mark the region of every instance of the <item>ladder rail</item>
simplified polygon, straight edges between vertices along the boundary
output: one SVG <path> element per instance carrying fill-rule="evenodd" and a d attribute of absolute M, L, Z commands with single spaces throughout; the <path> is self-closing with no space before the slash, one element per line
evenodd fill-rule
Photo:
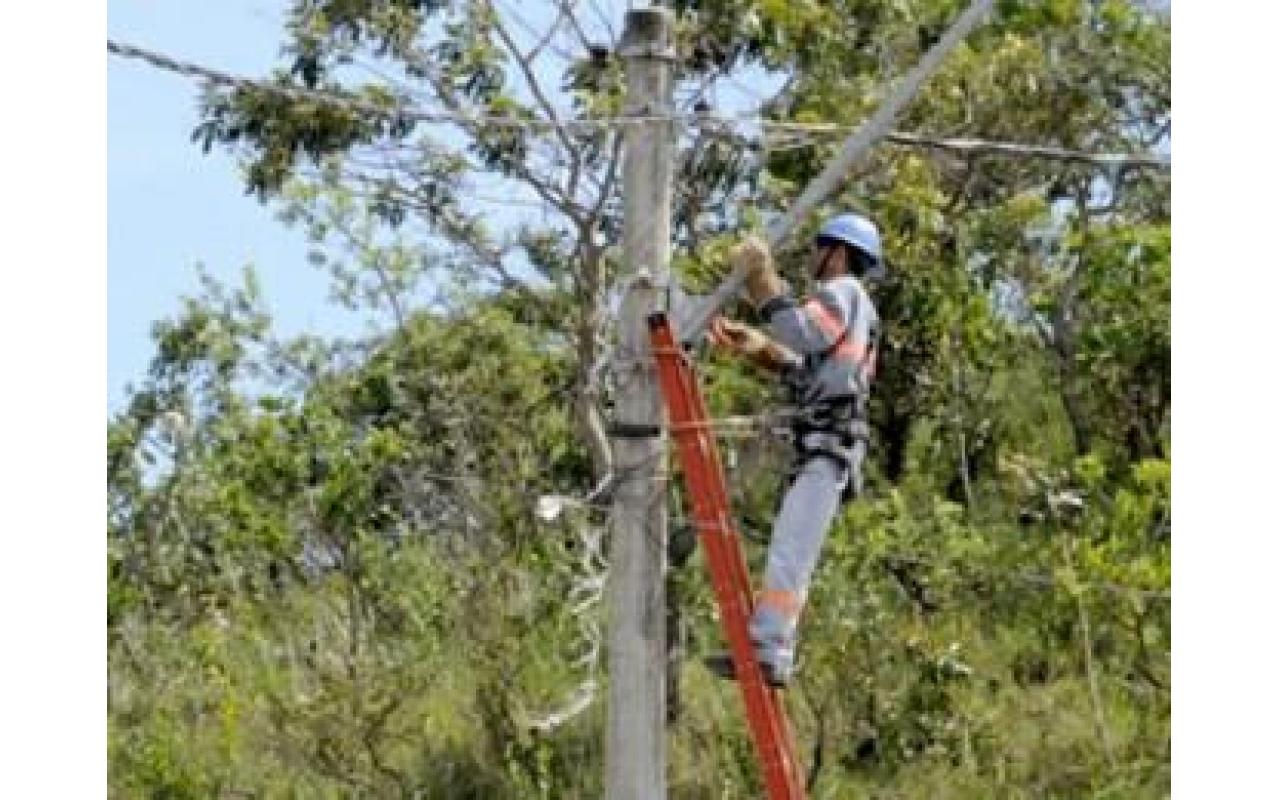
<path fill-rule="evenodd" d="M 769 800 L 805 800 L 806 792 L 792 735 L 780 691 L 766 685 L 750 639 L 748 623 L 754 604 L 747 562 L 731 514 L 725 474 L 696 374 L 677 342 L 665 314 L 657 313 L 649 317 L 651 350 L 655 358 L 661 388 L 687 487 L 695 530 L 704 549 L 723 630 L 728 643 L 744 703 L 749 728 L 760 763 Z"/>

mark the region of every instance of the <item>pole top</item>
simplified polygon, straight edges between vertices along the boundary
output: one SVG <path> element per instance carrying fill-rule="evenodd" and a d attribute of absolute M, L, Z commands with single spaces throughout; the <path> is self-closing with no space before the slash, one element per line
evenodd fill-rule
<path fill-rule="evenodd" d="M 624 29 L 619 48 L 620 55 L 627 58 L 648 58 L 674 61 L 676 56 L 672 35 L 673 27 L 673 16 L 670 10 L 658 6 L 629 10 L 625 16 Z"/>

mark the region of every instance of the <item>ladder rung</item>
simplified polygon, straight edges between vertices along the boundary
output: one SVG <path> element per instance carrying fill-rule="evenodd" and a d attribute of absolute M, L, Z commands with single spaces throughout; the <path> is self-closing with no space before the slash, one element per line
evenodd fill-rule
<path fill-rule="evenodd" d="M 714 430 L 714 423 L 708 420 L 702 421 L 697 421 L 669 424 L 668 428 L 671 432 L 676 433 L 705 430 Z"/>

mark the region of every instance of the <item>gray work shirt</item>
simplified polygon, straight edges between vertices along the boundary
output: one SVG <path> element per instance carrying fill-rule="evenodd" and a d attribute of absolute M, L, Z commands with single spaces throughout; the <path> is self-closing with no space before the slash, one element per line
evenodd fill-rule
<path fill-rule="evenodd" d="M 880 325 L 877 311 L 860 281 L 853 276 L 843 275 L 821 282 L 816 291 L 801 303 L 784 293 L 768 301 L 760 307 L 760 314 L 768 323 L 774 339 L 804 357 L 799 376 L 800 402 L 807 404 L 852 396 L 867 398 L 874 375 Z"/>

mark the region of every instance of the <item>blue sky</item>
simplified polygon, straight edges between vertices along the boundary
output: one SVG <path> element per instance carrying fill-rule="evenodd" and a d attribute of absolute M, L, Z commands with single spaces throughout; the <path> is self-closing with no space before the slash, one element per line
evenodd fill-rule
<path fill-rule="evenodd" d="M 108 55 L 108 412 L 122 408 L 128 384 L 143 380 L 153 350 L 149 332 L 153 323 L 179 310 L 181 297 L 198 293 L 197 263 L 225 282 L 237 283 L 244 265 L 255 266 L 278 334 L 287 336 L 302 332 L 349 336 L 364 329 L 367 321 L 328 302 L 328 277 L 307 263 L 308 244 L 303 233 L 276 220 L 275 209 L 245 195 L 236 162 L 222 150 L 205 155 L 189 138 L 198 120 L 199 82 L 136 61 Z M 286 0 L 222 0 L 218 2 L 163 2 L 159 0 L 109 0 L 107 37 L 238 75 L 260 77 L 278 65 Z M 592 39 L 608 39 L 603 23 L 607 17 L 616 33 L 629 0 L 599 0 L 585 6 L 581 21 Z M 498 0 L 505 14 L 513 14 L 517 41 L 546 29 L 545 5 L 524 6 L 512 0 Z M 540 216 L 539 212 L 509 205 L 528 191 L 497 189 L 470 197 L 473 203 L 488 204 L 507 221 Z M 752 104 L 740 83 L 714 94 L 721 110 L 737 111 Z M 558 76 L 545 75 L 545 85 L 557 86 Z M 764 89 L 768 81 L 750 80 Z"/>
<path fill-rule="evenodd" d="M 199 82 L 136 61 L 108 55 L 108 413 L 122 408 L 128 384 L 142 380 L 153 352 L 149 332 L 154 321 L 177 312 L 182 296 L 197 294 L 197 263 L 225 282 L 238 282 L 244 265 L 254 265 L 278 333 L 286 336 L 305 331 L 333 335 L 351 335 L 365 328 L 365 320 L 328 302 L 328 277 L 307 263 L 306 235 L 277 221 L 274 208 L 245 195 L 236 162 L 217 148 L 206 155 L 189 138 L 198 120 Z M 285 0 L 221 0 L 217 2 L 163 2 L 159 0 L 109 0 L 107 37 L 238 75 L 258 78 L 278 66 Z M 620 21 L 625 2 L 616 0 L 595 4 Z M 495 212 L 513 219 L 530 215 L 530 211 L 495 207 Z M 532 24 L 543 23 L 530 8 Z"/>
<path fill-rule="evenodd" d="M 125 384 L 142 379 L 153 350 L 148 333 L 153 322 L 178 310 L 181 296 L 197 293 L 196 264 L 201 263 L 215 276 L 236 282 L 244 265 L 253 263 L 261 278 L 266 299 L 281 333 L 309 330 L 348 333 L 359 329 L 360 321 L 325 302 L 328 290 L 324 276 L 306 264 L 306 237 L 276 221 L 273 209 L 244 194 L 235 161 L 217 149 L 206 156 L 189 138 L 197 121 L 199 86 L 195 81 L 138 63 L 108 55 L 108 410 L 122 407 Z M 111 0 L 108 9 L 108 37 L 240 74 L 263 75 L 274 65 L 282 37 L 281 11 L 286 5 L 275 0 L 221 0 L 217 3 L 150 0 Z"/>

